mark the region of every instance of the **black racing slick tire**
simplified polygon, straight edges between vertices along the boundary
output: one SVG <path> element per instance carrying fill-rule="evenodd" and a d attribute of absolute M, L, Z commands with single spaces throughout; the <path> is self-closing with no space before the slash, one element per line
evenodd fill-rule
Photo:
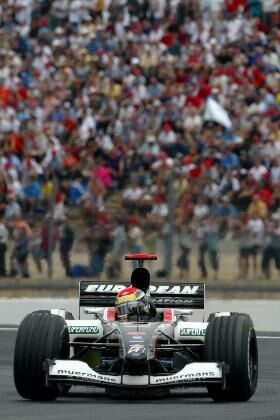
<path fill-rule="evenodd" d="M 45 373 L 43 365 L 45 360 L 54 358 L 65 359 L 69 358 L 69 336 L 67 326 L 64 319 L 57 315 L 53 315 L 48 311 L 36 311 L 26 316 L 20 324 L 17 335 L 14 354 L 14 380 L 16 388 L 21 397 L 32 400 L 43 401 L 56 399 L 59 394 L 59 387 L 54 384 L 46 386 L 45 381 Z"/>
<path fill-rule="evenodd" d="M 208 392 L 210 397 L 215 401 L 245 401 L 249 400 L 256 390 L 258 378 L 258 352 L 256 335 L 251 318 L 246 314 L 233 313 L 229 316 L 212 317 L 206 329 L 204 353 L 205 351 L 205 361 L 212 362 L 225 362 L 226 366 L 226 387 L 224 390 L 221 385 L 212 384 L 208 386 Z"/>

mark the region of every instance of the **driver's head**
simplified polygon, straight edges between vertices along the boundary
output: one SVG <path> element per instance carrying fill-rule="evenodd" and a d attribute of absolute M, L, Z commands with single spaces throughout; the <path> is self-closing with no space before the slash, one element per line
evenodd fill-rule
<path fill-rule="evenodd" d="M 150 282 L 150 275 L 149 271 L 145 268 L 139 267 L 141 268 L 135 268 L 132 273 L 131 276 L 131 282 L 132 286 L 133 286 L 144 291 L 146 293 L 149 288 Z"/>

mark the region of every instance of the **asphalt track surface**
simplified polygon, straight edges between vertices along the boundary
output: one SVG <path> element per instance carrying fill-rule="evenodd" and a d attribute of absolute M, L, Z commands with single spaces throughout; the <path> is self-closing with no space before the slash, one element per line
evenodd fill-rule
<path fill-rule="evenodd" d="M 75 420 L 79 419 L 86 420 L 142 420 L 213 419 L 217 420 L 246 419 L 280 419 L 280 365 L 279 361 L 280 349 L 280 334 L 258 333 L 259 353 L 259 381 L 257 391 L 250 401 L 245 403 L 215 403 L 209 398 L 203 388 L 195 389 L 174 390 L 168 399 L 156 399 L 152 397 L 145 399 L 112 399 L 106 396 L 103 389 L 75 387 L 67 396 L 60 398 L 53 402 L 42 403 L 23 400 L 16 392 L 13 381 L 13 352 L 16 335 L 16 331 L 12 329 L 8 330 L 0 327 L 0 420 L 12 420 L 16 419 L 25 420 Z"/>

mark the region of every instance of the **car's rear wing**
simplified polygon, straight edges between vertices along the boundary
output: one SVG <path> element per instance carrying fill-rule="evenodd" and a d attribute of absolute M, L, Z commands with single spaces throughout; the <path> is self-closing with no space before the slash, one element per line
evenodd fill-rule
<path fill-rule="evenodd" d="M 175 308 L 198 309 L 204 309 L 205 295 L 205 284 L 203 283 L 173 284 L 162 283 L 158 284 L 154 284 L 150 286 L 150 293 L 153 300 L 157 307 L 162 308 Z M 109 307 L 114 306 L 117 293 L 124 288 L 129 286 L 129 284 L 119 283 L 112 283 L 88 281 L 80 281 L 79 303 L 80 307 Z"/>

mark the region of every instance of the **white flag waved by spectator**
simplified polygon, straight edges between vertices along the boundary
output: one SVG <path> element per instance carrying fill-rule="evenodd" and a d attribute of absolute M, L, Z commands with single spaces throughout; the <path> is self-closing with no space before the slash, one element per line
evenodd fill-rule
<path fill-rule="evenodd" d="M 216 101 L 212 98 L 209 97 L 206 102 L 206 103 L 204 114 L 204 118 L 203 116 L 204 121 L 213 121 L 220 124 L 221 125 L 228 129 L 231 129 L 232 125 L 231 121 L 226 110 Z"/>

